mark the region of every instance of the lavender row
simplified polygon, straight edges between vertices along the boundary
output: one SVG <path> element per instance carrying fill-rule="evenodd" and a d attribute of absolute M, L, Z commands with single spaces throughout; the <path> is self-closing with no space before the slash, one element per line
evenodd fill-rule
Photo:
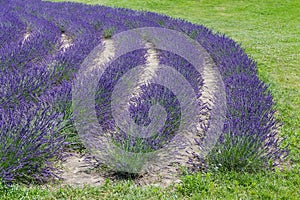
<path fill-rule="evenodd" d="M 238 155 L 231 155 L 231 158 L 218 156 L 217 152 L 228 152 L 228 148 L 237 146 L 236 142 L 239 138 L 243 138 L 249 142 L 244 144 L 248 150 L 249 154 L 241 155 L 241 157 L 234 159 L 246 160 L 252 158 L 259 160 L 261 159 L 264 167 L 272 168 L 280 163 L 288 154 L 287 146 L 282 146 L 284 139 L 278 133 L 279 123 L 274 116 L 274 103 L 270 92 L 268 88 L 257 76 L 257 68 L 256 63 L 249 58 L 239 45 L 232 40 L 222 35 L 215 35 L 209 34 L 204 37 L 199 35 L 195 38 L 205 47 L 212 57 L 218 67 L 225 85 L 227 100 L 226 104 L 228 109 L 222 135 L 220 139 L 220 146 L 218 150 L 213 152 L 212 158 L 213 162 L 227 164 L 233 161 L 233 157 Z M 227 137 L 227 141 L 223 139 Z"/>
<path fill-rule="evenodd" d="M 14 15 L 12 13 L 8 12 L 2 12 L 0 18 L 1 19 L 0 24 L 0 49 L 2 49 L 6 48 L 10 46 L 15 46 L 21 42 L 22 42 L 22 36 L 25 35 L 26 29 L 25 23 L 24 23 Z"/>

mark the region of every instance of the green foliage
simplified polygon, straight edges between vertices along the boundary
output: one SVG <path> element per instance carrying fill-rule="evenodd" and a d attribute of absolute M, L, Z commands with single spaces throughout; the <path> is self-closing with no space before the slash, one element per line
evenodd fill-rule
<path fill-rule="evenodd" d="M 110 149 L 109 153 L 110 161 L 109 161 L 112 168 L 116 173 L 122 176 L 129 177 L 129 178 L 138 176 L 142 171 L 144 167 L 151 155 L 149 153 L 154 149 L 151 149 L 151 147 L 146 145 L 142 139 L 136 138 L 134 141 L 132 135 L 128 133 L 125 134 L 129 137 L 121 141 L 114 140 L 112 141 L 115 146 L 115 147 Z"/>
<path fill-rule="evenodd" d="M 110 28 L 105 29 L 102 34 L 104 35 L 102 36 L 106 39 L 111 38 L 115 31 L 115 28 L 114 27 L 110 27 Z"/>
<path fill-rule="evenodd" d="M 290 171 L 280 172 L 250 174 L 248 173 L 227 172 L 211 173 L 200 173 L 184 176 L 181 183 L 174 186 L 170 186 L 165 188 L 154 186 L 147 186 L 141 187 L 136 185 L 131 181 L 122 181 L 114 183 L 107 180 L 103 186 L 94 187 L 90 186 L 86 186 L 82 188 L 66 186 L 48 185 L 47 187 L 41 186 L 14 185 L 10 187 L 0 186 L 0 198 L 3 199 L 87 199 L 126 199 L 130 200 L 137 199 L 198 199 L 294 199 L 296 200 L 300 198 L 300 193 L 298 188 L 300 184 L 299 168 Z"/>
<path fill-rule="evenodd" d="M 233 136 L 228 134 L 224 136 L 224 143 L 220 144 L 217 144 L 207 157 L 208 163 L 211 170 L 218 171 L 218 170 L 223 171 L 227 171 L 248 172 L 252 173 L 253 172 L 257 172 L 268 168 L 265 165 L 267 158 L 263 156 L 267 153 L 260 147 L 264 146 L 256 139 L 249 136 Z"/>
<path fill-rule="evenodd" d="M 296 189 L 300 179 L 297 175 L 299 170 L 294 170 L 287 172 L 275 172 L 269 173 L 262 172 L 254 174 L 233 172 L 198 173 L 194 175 L 189 175 L 182 178 L 182 184 L 176 186 L 178 192 L 184 196 L 188 196 L 192 199 L 298 199 L 300 194 L 298 189 Z"/>

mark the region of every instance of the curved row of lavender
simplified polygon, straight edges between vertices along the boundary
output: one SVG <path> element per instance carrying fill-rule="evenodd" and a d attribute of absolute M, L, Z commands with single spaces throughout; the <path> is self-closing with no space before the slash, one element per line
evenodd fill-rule
<path fill-rule="evenodd" d="M 43 181 L 57 174 L 52 162 L 62 158 L 64 148 L 66 144 L 66 135 L 62 134 L 63 130 L 72 121 L 71 92 L 72 81 L 83 60 L 95 46 L 103 42 L 104 37 L 134 28 L 147 27 L 162 27 L 183 32 L 199 42 L 210 54 L 217 66 L 222 76 L 226 89 L 228 110 L 220 143 L 209 161 L 215 163 L 228 163 L 220 156 L 226 149 L 236 145 L 237 138 L 248 138 L 253 147 L 243 155 L 247 160 L 247 156 L 260 155 L 265 165 L 269 165 L 270 160 L 273 160 L 272 167 L 278 164 L 278 160 L 287 154 L 286 149 L 280 149 L 281 142 L 277 135 L 277 123 L 274 118 L 274 114 L 272 98 L 266 86 L 258 79 L 256 65 L 235 42 L 221 35 L 214 34 L 205 27 L 180 20 L 152 13 L 70 3 L 59 3 L 43 2 L 38 0 L 28 1 L 9 0 L 0 2 L 0 131 L 0 179 L 5 182 L 11 182 L 17 180 L 26 180 Z M 163 106 L 170 111 L 168 123 L 165 128 L 163 140 L 145 141 L 148 147 L 155 149 L 167 142 L 168 138 L 176 128 L 178 121 L 170 119 L 178 119 L 180 115 L 176 99 L 172 93 L 163 88 L 158 88 L 154 85 L 148 85 L 144 87 L 144 95 L 133 101 L 144 102 L 131 107 L 132 116 L 138 124 L 147 124 L 147 117 L 142 114 L 149 110 L 150 103 L 149 97 L 164 97 Z M 111 125 L 111 113 L 100 110 L 110 105 L 111 90 L 122 71 L 128 70 L 128 66 L 133 67 L 145 62 L 145 51 L 137 51 L 128 54 L 118 60 L 99 82 L 99 91 L 96 98 L 99 123 L 105 128 L 109 129 Z M 187 78 L 192 86 L 198 86 L 202 84 L 201 75 L 196 75 L 190 66 L 178 56 L 171 55 L 167 52 L 160 52 L 160 62 L 172 66 Z M 116 140 L 122 143 L 127 137 L 123 135 L 114 136 Z M 199 167 L 197 160 L 193 160 L 195 168 Z M 115 74 L 117 68 L 121 72 Z M 236 159 L 234 154 L 231 159 Z M 199 91 L 194 91 L 199 95 Z"/>

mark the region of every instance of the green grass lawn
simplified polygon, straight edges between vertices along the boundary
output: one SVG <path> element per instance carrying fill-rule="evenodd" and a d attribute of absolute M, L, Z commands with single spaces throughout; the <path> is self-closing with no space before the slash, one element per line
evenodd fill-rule
<path fill-rule="evenodd" d="M 55 186 L 33 186 L 29 188 L 22 186 L 14 186 L 9 189 L 1 189 L 0 198 L 7 199 L 53 199 L 181 199 L 193 198 L 198 199 L 212 199 L 216 198 L 233 199 L 300 199 L 299 187 L 300 183 L 300 55 L 300 2 L 296 0 L 291 1 L 279 0 L 266 0 L 262 1 L 256 0 L 247 1 L 211 0 L 126 0 L 73 0 L 77 2 L 129 8 L 139 10 L 146 10 L 164 14 L 207 26 L 217 32 L 224 33 L 242 45 L 248 55 L 256 61 L 259 68 L 259 77 L 269 85 L 275 101 L 278 119 L 283 123 L 281 136 L 286 136 L 289 143 L 291 152 L 289 158 L 291 162 L 289 169 L 283 172 L 272 172 L 255 174 L 227 173 L 219 173 L 215 174 L 205 173 L 184 177 L 182 184 L 168 188 L 150 187 L 137 187 L 129 181 L 118 183 L 108 183 L 101 187 L 86 187 L 82 189 L 68 187 L 62 188 Z"/>
<path fill-rule="evenodd" d="M 130 181 L 125 181 L 117 183 L 112 183 L 108 181 L 105 185 L 96 187 L 87 186 L 83 188 L 48 186 L 33 186 L 30 188 L 23 186 L 14 185 L 9 189 L 0 189 L 0 199 L 76 199 L 111 199 L 146 200 L 151 199 L 155 200 L 160 199 L 232 199 L 293 199 L 298 200 L 300 197 L 299 191 L 300 177 L 295 175 L 299 172 L 295 169 L 284 173 L 281 172 L 252 174 L 243 174 L 234 172 L 228 173 L 200 173 L 186 176 L 182 178 L 182 184 L 165 188 L 150 186 L 139 187 L 135 185 Z"/>

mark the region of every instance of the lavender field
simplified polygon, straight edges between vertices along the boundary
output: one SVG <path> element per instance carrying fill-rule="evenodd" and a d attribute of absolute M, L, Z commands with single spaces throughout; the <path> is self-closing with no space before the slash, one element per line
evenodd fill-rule
<path fill-rule="evenodd" d="M 200 107 L 199 121 L 200 128 L 199 133 L 191 136 L 194 150 L 182 155 L 188 161 L 182 165 L 187 166 L 189 173 L 213 170 L 217 168 L 221 171 L 238 171 L 249 173 L 273 170 L 281 166 L 288 153 L 288 148 L 281 143 L 285 140 L 279 133 L 280 122 L 276 120 L 273 99 L 268 87 L 257 77 L 257 65 L 236 42 L 226 36 L 214 33 L 206 27 L 170 17 L 149 12 L 135 11 L 127 9 L 69 3 L 55 3 L 36 0 L 32 1 L 9 0 L 11 1 L 0 1 L 0 112 L 0 179 L 4 185 L 19 183 L 44 183 L 61 177 L 56 163 L 67 158 L 69 152 L 77 151 L 71 145 L 75 142 L 70 137 L 77 134 L 72 103 L 72 94 L 77 76 L 83 62 L 96 47 L 105 49 L 109 41 L 116 35 L 130 30 L 149 27 L 167 29 L 185 34 L 202 46 L 211 58 L 211 63 L 220 75 L 224 86 L 226 110 L 222 127 L 219 133 L 218 141 L 205 158 L 198 155 L 204 138 L 214 127 L 209 121 L 216 113 L 211 111 L 218 110 L 220 94 L 207 95 L 205 91 L 213 91 L 212 86 L 208 84 L 204 75 L 198 71 L 194 65 L 180 55 L 155 47 L 151 41 L 142 49 L 132 51 L 113 60 L 99 78 L 95 100 L 95 108 L 99 125 L 105 132 L 110 133 L 112 141 L 127 151 L 141 153 L 156 151 L 171 141 L 179 129 L 183 113 L 180 100 L 170 88 L 156 84 L 145 84 L 140 86 L 140 91 L 135 98 L 130 99 L 128 112 L 136 124 L 147 127 L 154 118 L 148 117 L 152 106 L 158 104 L 165 109 L 166 114 L 165 125 L 152 137 L 145 138 L 131 137 L 124 131 L 119 131 L 114 118 L 111 104 L 114 88 L 126 73 L 138 66 L 149 64 L 149 51 L 154 51 L 157 64 L 167 65 L 181 74 L 190 85 L 197 98 L 195 103 Z M 82 142 L 82 147 L 88 151 L 91 149 L 87 143 Z M 163 78 L 169 74 L 159 73 Z M 76 139 L 76 143 L 81 143 L 81 139 Z M 114 168 L 115 173 L 123 173 Z M 116 158 L 118 164 L 123 165 Z"/>

